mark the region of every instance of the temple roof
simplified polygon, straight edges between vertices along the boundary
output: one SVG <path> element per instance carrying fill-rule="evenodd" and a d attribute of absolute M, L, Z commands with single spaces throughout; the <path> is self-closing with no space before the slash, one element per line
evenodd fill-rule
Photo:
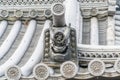
<path fill-rule="evenodd" d="M 20 80 L 28 79 L 29 80 L 36 80 L 35 75 L 35 70 L 36 66 L 39 66 L 44 55 L 43 49 L 45 48 L 44 44 L 45 40 L 44 41 L 45 35 L 45 31 L 50 28 L 51 24 L 53 20 L 52 18 L 51 7 L 52 4 L 58 2 L 62 3 L 65 1 L 63 0 L 29 0 L 31 1 L 25 0 L 0 0 L 0 79 L 4 79 L 2 80 L 8 79 L 12 76 L 16 80 L 20 78 Z M 72 11 L 70 12 L 72 12 L 77 14 L 75 15 L 71 13 L 74 17 L 69 16 L 70 11 L 69 6 L 66 11 L 68 11 L 69 12 L 65 14 L 68 15 L 66 19 L 67 25 L 71 22 L 72 28 L 75 28 L 77 33 L 76 35 L 77 37 L 77 52 L 78 54 L 76 55 L 79 62 L 79 66 L 76 66 L 79 68 L 78 72 L 76 76 L 74 76 L 74 79 L 93 79 L 104 79 L 112 77 L 111 79 L 118 79 L 119 77 L 119 69 L 117 72 L 116 69 L 117 63 L 119 63 L 120 52 L 119 48 L 120 48 L 120 9 L 118 8 L 114 11 L 109 11 L 108 9 L 109 5 L 107 1 L 101 0 L 101 2 L 90 3 L 86 0 L 78 0 L 79 4 L 76 4 L 77 8 L 76 12 Z M 90 25 L 90 21 L 91 17 L 95 17 L 96 15 L 99 20 L 99 24 L 98 22 L 100 35 L 99 41 L 99 45 L 90 45 L 90 29 L 91 31 Z M 106 25 L 108 16 L 112 16 L 113 20 L 115 20 L 115 31 L 114 35 L 115 39 L 115 44 L 111 46 L 111 45 L 107 46 L 106 33 L 107 26 Z M 48 79 L 58 79 L 62 80 L 65 79 L 61 73 L 59 74 L 50 75 Z M 98 73 L 96 70 L 96 74 L 92 73 L 92 69 L 94 68 L 94 65 L 99 67 L 100 69 L 101 67 L 102 74 L 98 69 Z M 80 34 L 80 30 L 83 34 L 82 36 L 83 40 L 81 43 Z M 84 26 L 85 27 L 81 30 L 79 29 L 80 25 Z M 53 70 L 47 68 L 43 70 L 49 69 L 51 74 Z M 79 18 L 81 22 L 83 17 L 84 19 L 82 23 L 79 22 Z M 66 0 L 65 4 L 66 3 L 70 3 Z M 36 73 L 40 74 L 41 73 L 36 71 Z M 75 9 L 71 7 L 73 11 Z M 45 67 L 47 66 L 45 65 L 41 65 Z M 113 64 L 108 64 L 111 62 Z M 70 6 L 70 4 L 66 5 Z M 74 16 L 78 16 L 78 18 L 76 17 Z M 13 75 L 17 75 L 17 77 L 15 76 Z M 73 66 L 75 66 L 74 63 Z M 80 17 L 83 16 L 82 18 Z M 76 21 L 73 20 L 75 19 Z M 81 24 L 84 23 L 83 25 Z"/>

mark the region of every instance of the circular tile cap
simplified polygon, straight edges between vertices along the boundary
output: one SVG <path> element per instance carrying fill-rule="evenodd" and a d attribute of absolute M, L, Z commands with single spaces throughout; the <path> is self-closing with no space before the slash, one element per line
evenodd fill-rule
<path fill-rule="evenodd" d="M 32 17 L 36 17 L 38 12 L 37 11 L 33 9 L 33 11 L 32 9 L 29 13 L 31 18 Z"/>
<path fill-rule="evenodd" d="M 24 12 L 20 10 L 16 10 L 15 13 L 16 17 L 22 17 L 23 13 Z"/>
<path fill-rule="evenodd" d="M 1 16 L 4 17 L 8 17 L 9 14 L 7 10 L 2 10 L 1 12 Z"/>
<path fill-rule="evenodd" d="M 49 68 L 46 64 L 42 63 L 39 64 L 34 67 L 33 73 L 36 79 L 40 80 L 44 80 L 48 78 L 50 73 Z"/>
<path fill-rule="evenodd" d="M 44 12 L 45 17 L 49 18 L 50 17 L 52 16 L 52 13 L 50 9 L 46 9 Z"/>
<path fill-rule="evenodd" d="M 114 68 L 119 74 L 120 72 L 120 59 L 118 59 L 115 63 Z"/>
<path fill-rule="evenodd" d="M 60 15 L 64 14 L 65 10 L 65 6 L 61 3 L 54 3 L 51 8 L 52 13 L 55 15 Z"/>
<path fill-rule="evenodd" d="M 11 66 L 10 68 L 9 66 L 5 73 L 5 77 L 6 76 L 8 80 L 19 80 L 21 76 L 21 71 L 18 66 Z"/>
<path fill-rule="evenodd" d="M 78 70 L 78 68 L 74 62 L 70 61 L 67 61 L 65 62 L 61 65 L 60 70 L 61 74 L 66 78 L 72 78 L 77 74 Z"/>
<path fill-rule="evenodd" d="M 88 66 L 88 69 L 90 73 L 94 76 L 100 76 L 104 73 L 105 69 L 105 65 L 104 62 L 99 59 L 95 59 L 91 61 L 90 62 Z"/>

